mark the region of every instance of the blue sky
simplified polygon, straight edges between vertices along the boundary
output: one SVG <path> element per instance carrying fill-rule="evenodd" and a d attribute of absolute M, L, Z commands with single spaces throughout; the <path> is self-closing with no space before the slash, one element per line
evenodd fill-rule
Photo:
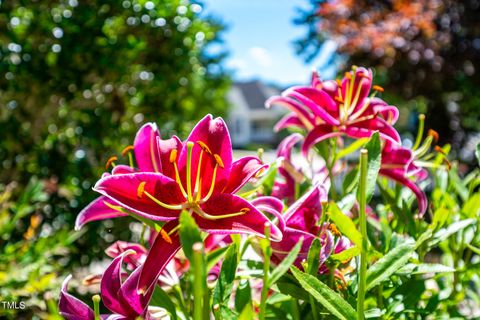
<path fill-rule="evenodd" d="M 296 7 L 308 8 L 308 0 L 205 0 L 205 13 L 221 18 L 228 28 L 224 35 L 225 43 L 230 54 L 226 62 L 228 68 L 235 70 L 235 80 L 245 80 L 257 78 L 282 85 L 305 84 L 309 82 L 311 70 L 334 51 L 334 45 L 328 45 L 324 51 L 311 63 L 307 64 L 303 62 L 302 58 L 296 55 L 292 42 L 306 33 L 305 27 L 294 25 L 292 21 L 296 14 Z M 320 70 L 324 79 L 334 77 L 334 68 L 329 68 L 325 70 Z"/>

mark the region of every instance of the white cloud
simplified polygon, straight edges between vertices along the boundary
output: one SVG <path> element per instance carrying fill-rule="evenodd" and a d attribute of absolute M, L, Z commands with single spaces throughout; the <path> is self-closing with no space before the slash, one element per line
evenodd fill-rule
<path fill-rule="evenodd" d="M 256 46 L 249 48 L 248 52 L 249 56 L 253 59 L 253 61 L 261 67 L 269 67 L 272 65 L 272 61 L 271 57 L 269 53 L 265 48 L 257 46 Z"/>

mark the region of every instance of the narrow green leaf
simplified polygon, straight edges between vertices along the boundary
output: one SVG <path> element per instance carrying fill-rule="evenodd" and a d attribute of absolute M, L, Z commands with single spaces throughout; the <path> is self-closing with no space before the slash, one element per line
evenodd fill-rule
<path fill-rule="evenodd" d="M 341 232 L 346 236 L 356 245 L 361 247 L 362 240 L 362 236 L 351 219 L 340 211 L 336 203 L 331 202 L 333 203 L 329 204 L 328 213 L 331 221 L 333 221 Z"/>
<path fill-rule="evenodd" d="M 318 273 L 319 265 L 320 254 L 321 248 L 321 244 L 319 239 L 315 238 L 310 246 L 307 258 L 307 264 L 308 268 L 307 273 L 314 275 L 314 274 Z"/>
<path fill-rule="evenodd" d="M 396 273 L 397 274 L 407 275 L 412 274 L 438 273 L 442 273 L 455 272 L 455 269 L 441 264 L 429 264 L 425 263 L 419 264 L 409 263 L 398 270 Z"/>
<path fill-rule="evenodd" d="M 301 248 L 303 242 L 301 239 L 292 249 L 289 254 L 285 257 L 281 263 L 274 268 L 270 275 L 268 279 L 268 287 L 269 287 L 273 286 L 278 279 L 289 270 L 290 267 L 294 262 Z"/>
<path fill-rule="evenodd" d="M 339 295 L 326 285 L 313 276 L 302 272 L 294 266 L 292 266 L 291 271 L 302 287 L 307 291 L 321 304 L 330 312 L 339 319 L 352 320 L 356 320 L 356 313 L 352 306 Z"/>
<path fill-rule="evenodd" d="M 355 141 L 348 146 L 346 148 L 342 149 L 337 153 L 336 158 L 338 160 L 354 152 L 363 146 L 368 140 L 368 138 L 362 138 Z"/>
<path fill-rule="evenodd" d="M 430 242 L 429 241 L 429 246 L 432 247 L 448 238 L 452 235 L 476 223 L 476 219 L 467 219 L 465 220 L 461 220 L 449 225 L 447 228 L 444 228 L 437 231 L 433 236 Z"/>
<path fill-rule="evenodd" d="M 245 307 L 249 304 L 251 308 L 252 295 L 251 297 L 251 289 L 250 285 L 249 280 L 242 280 L 239 284 L 238 288 L 236 289 L 235 296 L 235 309 L 239 312 L 240 312 L 245 309 Z"/>
<path fill-rule="evenodd" d="M 154 293 L 152 295 L 150 304 L 154 306 L 161 307 L 167 310 L 174 320 L 177 319 L 176 308 L 175 310 L 175 305 L 166 292 L 158 285 L 157 286 L 156 284 Z"/>
<path fill-rule="evenodd" d="M 374 192 L 378 173 L 380 169 L 381 163 L 381 144 L 379 134 L 377 131 L 371 137 L 369 141 L 365 146 L 368 151 L 368 164 L 367 177 L 366 192 L 367 204 L 372 196 Z"/>
<path fill-rule="evenodd" d="M 238 252 L 238 247 L 236 243 L 232 243 L 226 253 L 215 289 L 213 295 L 213 305 L 219 304 L 220 305 L 224 305 L 228 307 L 228 301 L 231 295 L 234 280 L 237 267 L 238 260 L 237 256 Z"/>
<path fill-rule="evenodd" d="M 442 227 L 446 222 L 450 215 L 451 211 L 444 207 L 441 207 L 434 211 L 432 222 L 432 228 L 435 230 Z"/>
<path fill-rule="evenodd" d="M 373 288 L 379 284 L 383 281 L 387 279 L 399 269 L 407 263 L 415 249 L 414 243 L 404 243 L 390 251 L 369 268 L 367 272 L 367 291 Z"/>
<path fill-rule="evenodd" d="M 215 266 L 220 259 L 222 259 L 222 258 L 228 249 L 230 247 L 226 246 L 225 246 L 212 251 L 207 254 L 207 270 L 209 270 Z"/>
<path fill-rule="evenodd" d="M 480 255 L 480 248 L 474 246 L 468 243 L 466 244 L 468 248 L 474 252 L 475 254 Z"/>
<path fill-rule="evenodd" d="M 183 211 L 180 216 L 180 238 L 184 252 L 189 261 L 192 261 L 193 257 L 193 253 L 192 248 L 193 244 L 197 242 L 203 242 L 200 231 L 193 217 L 185 211 Z"/>
<path fill-rule="evenodd" d="M 253 320 L 254 318 L 254 314 L 253 309 L 251 305 L 246 305 L 238 317 L 237 320 Z"/>

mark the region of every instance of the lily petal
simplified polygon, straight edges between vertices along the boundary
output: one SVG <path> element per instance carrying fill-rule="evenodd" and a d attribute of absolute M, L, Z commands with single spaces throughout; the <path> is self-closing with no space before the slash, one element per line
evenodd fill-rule
<path fill-rule="evenodd" d="M 173 163 L 170 160 L 171 153 L 173 150 L 177 150 L 177 153 L 180 154 L 183 146 L 181 141 L 176 135 L 171 138 L 166 140 L 162 140 L 158 135 L 157 140 L 157 146 L 160 157 L 162 172 L 165 176 L 169 177 L 175 180 L 175 171 Z"/>
<path fill-rule="evenodd" d="M 148 293 L 149 289 L 155 284 L 159 276 L 170 261 L 175 255 L 181 247 L 180 240 L 178 232 L 175 232 L 167 238 L 160 235 L 156 237 L 154 242 L 151 247 L 145 262 L 141 268 L 141 273 L 139 277 L 137 289 L 139 293 Z M 172 221 L 167 223 L 163 226 L 163 230 L 168 234 L 173 229 L 178 226 L 178 221 Z"/>
<path fill-rule="evenodd" d="M 379 173 L 385 176 L 394 180 L 410 189 L 415 195 L 417 199 L 419 212 L 421 216 L 426 212 L 427 208 L 428 201 L 426 196 L 424 192 L 420 188 L 420 187 L 407 177 L 403 175 L 397 174 L 389 170 L 380 169 Z"/>
<path fill-rule="evenodd" d="M 129 265 L 132 270 L 136 268 L 141 265 L 144 261 L 147 255 L 147 251 L 142 245 L 134 243 L 129 243 L 124 241 L 118 240 L 107 248 L 105 252 L 110 258 L 115 258 L 127 251 L 134 251 L 135 253 L 130 254 L 124 257 L 124 262 Z"/>
<path fill-rule="evenodd" d="M 126 216 L 127 214 L 112 208 L 116 206 L 115 202 L 104 196 L 100 196 L 92 202 L 79 213 L 76 219 L 75 226 L 75 230 L 79 230 L 82 226 L 89 222 L 94 221 L 109 219 Z"/>
<path fill-rule="evenodd" d="M 221 191 L 227 183 L 232 165 L 232 148 L 230 136 L 226 124 L 222 118 L 217 118 L 213 119 L 211 115 L 207 115 L 201 120 L 195 126 L 187 139 L 184 143 L 184 147 L 181 152 L 178 165 L 181 173 L 182 184 L 187 187 L 186 179 L 188 148 L 185 146 L 189 143 L 193 143 L 191 162 L 191 185 L 194 186 L 196 181 L 197 171 L 198 166 L 201 165 L 202 197 L 208 193 L 213 182 L 216 190 Z M 212 181 L 214 169 L 218 163 L 215 181 Z M 200 163 L 200 155 L 203 148 L 207 150 L 203 152 L 202 163 Z"/>
<path fill-rule="evenodd" d="M 233 162 L 228 183 L 222 193 L 235 193 L 239 190 L 249 181 L 263 170 L 267 169 L 268 165 L 262 163 L 258 157 L 254 156 L 247 156 Z"/>
<path fill-rule="evenodd" d="M 166 221 L 178 218 L 179 210 L 170 209 L 158 204 L 144 194 L 139 194 L 139 187 L 160 201 L 168 205 L 177 205 L 184 202 L 185 200 L 176 181 L 159 173 L 145 172 L 139 172 L 139 173 L 109 176 L 102 179 L 97 182 L 93 189 L 103 195 L 111 199 L 122 207 L 143 217 L 154 220 Z M 142 188 L 139 184 L 143 184 Z"/>
<path fill-rule="evenodd" d="M 72 277 L 71 275 L 68 275 L 62 284 L 59 303 L 59 309 L 60 313 L 65 319 L 70 320 L 94 320 L 94 314 L 93 310 L 80 300 L 73 296 L 68 293 L 68 283 Z"/>
<path fill-rule="evenodd" d="M 309 150 L 316 144 L 326 139 L 342 135 L 342 133 L 338 131 L 333 131 L 332 127 L 328 125 L 319 125 L 309 132 L 305 138 L 304 142 L 302 146 L 302 153 L 305 157 L 308 156 Z"/>
<path fill-rule="evenodd" d="M 112 170 L 112 174 L 124 174 L 133 173 L 136 171 L 135 169 L 130 167 L 130 166 L 119 164 L 121 165 L 116 165 Z"/>
<path fill-rule="evenodd" d="M 139 294 L 137 290 L 137 286 L 140 276 L 141 272 L 141 268 L 136 268 L 125 281 L 118 292 L 118 299 L 123 306 L 128 306 L 129 311 L 127 315 L 131 316 L 133 318 L 145 314 L 149 302 L 154 290 L 153 286 L 147 292 L 145 295 Z"/>
<path fill-rule="evenodd" d="M 376 131 L 378 131 L 381 137 L 390 141 L 398 145 L 401 141 L 400 137 L 397 131 L 389 124 L 383 119 L 379 117 L 375 117 L 377 118 L 356 122 L 347 126 L 344 131 L 348 136 L 355 138 L 369 138 Z"/>
<path fill-rule="evenodd" d="M 274 127 L 274 131 L 277 132 L 281 131 L 282 129 L 291 128 L 295 128 L 304 129 L 304 125 L 297 115 L 293 113 L 289 113 L 281 118 L 275 125 Z"/>
<path fill-rule="evenodd" d="M 122 272 L 121 267 L 122 261 L 124 256 L 131 253 L 131 251 L 127 251 L 116 257 L 107 268 L 104 273 L 102 277 L 101 284 L 101 293 L 103 304 L 112 312 L 124 315 L 128 315 L 128 306 L 122 305 L 118 298 L 118 292 L 122 285 Z"/>
<path fill-rule="evenodd" d="M 284 218 L 288 227 L 308 232 L 317 235 L 320 227 L 316 225 L 322 213 L 322 201 L 326 201 L 326 192 L 321 186 L 314 186 L 290 207 L 284 215 Z"/>
<path fill-rule="evenodd" d="M 309 130 L 313 128 L 315 124 L 315 120 L 313 116 L 309 110 L 303 105 L 297 101 L 291 98 L 282 96 L 273 96 L 267 100 L 265 104 L 268 109 L 273 105 L 280 105 L 285 107 L 295 113 L 298 118 L 306 129 Z"/>
<path fill-rule="evenodd" d="M 160 154 L 157 147 L 157 139 L 160 135 L 157 125 L 154 123 L 145 123 L 139 130 L 136 135 L 134 142 L 134 152 L 138 167 L 140 171 L 149 172 L 162 172 L 161 162 L 160 158 Z"/>
<path fill-rule="evenodd" d="M 203 218 L 196 214 L 194 216 L 197 223 L 200 228 L 210 233 L 223 234 L 241 233 L 242 234 L 256 234 L 260 236 L 264 236 L 265 223 L 271 223 L 271 241 L 280 241 L 282 238 L 282 232 L 264 215 L 250 203 L 244 199 L 235 195 L 229 194 L 217 194 L 201 206 L 204 212 L 213 216 L 244 212 L 242 215 L 226 218 L 222 218 L 214 220 L 210 220 Z"/>

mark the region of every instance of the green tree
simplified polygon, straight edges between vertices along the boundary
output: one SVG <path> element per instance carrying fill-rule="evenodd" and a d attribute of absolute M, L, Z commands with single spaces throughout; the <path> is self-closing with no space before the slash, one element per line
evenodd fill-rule
<path fill-rule="evenodd" d="M 207 111 L 220 116 L 226 108 L 225 93 L 229 85 L 229 80 L 222 68 L 221 63 L 225 53 L 208 50 L 209 45 L 219 42 L 223 24 L 204 14 L 201 2 L 181 0 L 83 1 L 73 0 L 29 1 L 14 0 L 0 2 L 0 166 L 0 184 L 16 181 L 23 185 L 34 175 L 44 179 L 45 190 L 50 193 L 50 205 L 42 212 L 53 226 L 72 225 L 76 215 L 95 195 L 90 189 L 103 170 L 106 160 L 112 155 L 120 155 L 122 149 L 133 142 L 134 133 L 143 122 L 156 121 L 165 135 L 173 133 L 181 134 Z M 93 230 L 81 241 L 97 245 L 97 234 Z"/>

